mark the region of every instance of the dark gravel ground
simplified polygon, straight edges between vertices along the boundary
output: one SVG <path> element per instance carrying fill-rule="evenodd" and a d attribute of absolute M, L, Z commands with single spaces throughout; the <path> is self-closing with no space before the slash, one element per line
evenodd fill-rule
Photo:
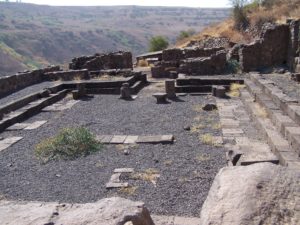
<path fill-rule="evenodd" d="M 267 79 L 269 79 L 271 80 L 290 97 L 297 98 L 300 102 L 300 84 L 297 82 L 290 79 L 290 76 L 289 76 L 285 74 L 263 74 L 262 76 Z"/>
<path fill-rule="evenodd" d="M 210 132 L 214 135 L 220 135 L 218 128 L 218 111 L 211 112 L 195 111 L 193 107 L 202 105 L 210 99 L 204 96 L 185 96 L 179 101 L 168 104 L 160 105 L 155 104 L 155 100 L 150 94 L 158 90 L 152 85 L 143 90 L 135 101 L 123 101 L 114 96 L 108 95 L 97 96 L 89 101 L 82 101 L 76 104 L 72 109 L 61 112 L 45 112 L 32 117 L 27 121 L 48 120 L 48 123 L 36 130 L 5 132 L 0 136 L 22 136 L 24 139 L 7 149 L 0 152 L 0 193 L 8 199 L 71 202 L 92 202 L 106 197 L 119 196 L 135 200 L 144 201 L 152 213 L 158 214 L 188 216 L 199 216 L 200 211 L 216 173 L 226 165 L 224 148 L 205 145 L 199 139 L 199 135 Z M 138 145 L 129 147 L 130 155 L 124 155 L 123 150 L 124 146 L 106 145 L 103 150 L 90 156 L 72 161 L 54 161 L 44 165 L 39 164 L 33 153 L 35 145 L 41 140 L 56 134 L 60 128 L 82 125 L 87 127 L 96 134 L 156 135 L 163 134 L 174 134 L 177 141 L 172 145 Z M 138 180 L 129 180 L 130 184 L 137 188 L 134 193 L 117 190 L 106 190 L 105 185 L 108 182 L 114 168 L 131 167 L 138 171 L 144 171 L 152 168 L 158 171 L 160 175 L 156 185 L 148 181 Z M 184 126 L 195 123 L 207 125 L 194 133 L 184 130 Z M 195 117 L 199 119 L 197 123 Z"/>
<path fill-rule="evenodd" d="M 26 96 L 27 95 L 32 94 L 35 92 L 41 91 L 42 90 L 47 87 L 49 87 L 55 83 L 52 82 L 43 82 L 41 83 L 27 87 L 11 94 L 5 97 L 1 98 L 0 99 L 0 106 L 8 103 L 12 101 L 14 101 L 18 99 Z"/>

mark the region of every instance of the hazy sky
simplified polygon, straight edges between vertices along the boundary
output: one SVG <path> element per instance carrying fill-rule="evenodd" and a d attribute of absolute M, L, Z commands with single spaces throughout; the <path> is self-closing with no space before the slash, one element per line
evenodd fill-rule
<path fill-rule="evenodd" d="M 22 2 L 34 3 L 36 4 L 59 5 L 115 5 L 137 5 L 158 6 L 176 6 L 199 7 L 229 7 L 229 0 L 22 0 Z M 10 0 L 13 1 L 15 0 Z"/>

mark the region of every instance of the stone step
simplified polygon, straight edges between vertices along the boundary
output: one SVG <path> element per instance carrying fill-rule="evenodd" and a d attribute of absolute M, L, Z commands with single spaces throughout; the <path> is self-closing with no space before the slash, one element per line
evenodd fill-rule
<path fill-rule="evenodd" d="M 273 124 L 285 139 L 287 139 L 289 143 L 298 154 L 300 155 L 300 126 L 288 116 L 284 114 L 284 112 L 278 107 L 276 105 L 269 96 L 261 92 L 258 91 L 262 90 L 253 82 L 249 80 L 245 80 L 245 84 L 247 88 L 250 92 L 255 94 L 254 95 L 255 101 L 263 107 L 262 111 L 265 111 L 267 117 L 271 120 Z"/>
<path fill-rule="evenodd" d="M 261 92 L 268 96 L 273 101 L 275 105 L 279 108 L 286 114 L 294 121 L 299 125 L 300 125 L 300 105 L 298 101 L 298 99 L 292 98 L 287 95 L 279 88 L 276 85 L 273 81 L 267 79 L 263 79 L 259 74 L 251 74 L 250 77 L 251 81 L 258 86 L 261 90 Z"/>
<path fill-rule="evenodd" d="M 294 168 L 300 169 L 300 159 L 298 155 L 288 142 L 280 133 L 269 118 L 262 115 L 259 111 L 261 107 L 259 103 L 255 102 L 253 97 L 247 90 L 243 89 L 241 92 L 241 98 L 244 103 L 246 109 L 251 115 L 254 122 L 256 126 L 264 137 L 266 138 L 269 145 L 270 145 L 271 149 L 278 158 L 281 165 L 288 166 Z"/>

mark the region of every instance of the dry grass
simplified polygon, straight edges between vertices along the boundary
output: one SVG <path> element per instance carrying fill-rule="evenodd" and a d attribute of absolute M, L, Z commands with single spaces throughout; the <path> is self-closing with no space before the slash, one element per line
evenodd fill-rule
<path fill-rule="evenodd" d="M 202 143 L 208 145 L 212 146 L 219 147 L 220 145 L 215 139 L 212 135 L 207 133 L 207 134 L 202 135 L 199 137 Z"/>
<path fill-rule="evenodd" d="M 165 162 L 164 160 L 164 165 L 167 166 L 171 166 L 173 162 L 172 160 L 166 160 Z"/>
<path fill-rule="evenodd" d="M 264 22 L 270 22 L 285 23 L 288 18 L 296 19 L 300 19 L 300 0 L 274 0 L 275 4 L 271 7 L 256 7 L 250 10 L 248 10 L 247 15 L 251 27 L 260 28 Z M 192 41 L 199 41 L 207 39 L 209 37 L 226 37 L 231 41 L 237 43 L 248 43 L 254 40 L 255 35 L 247 33 L 248 32 L 239 31 L 234 28 L 234 19 L 230 18 L 218 24 L 211 25 L 202 30 L 201 33 L 192 36 L 179 41 L 176 44 L 177 47 L 185 47 Z"/>
<path fill-rule="evenodd" d="M 268 113 L 267 113 L 266 109 L 258 104 L 255 104 L 255 112 L 256 116 L 263 118 L 267 118 L 268 117 Z"/>
<path fill-rule="evenodd" d="M 124 187 L 120 188 L 118 192 L 121 193 L 125 194 L 130 196 L 135 194 L 138 188 L 139 187 L 131 186 L 129 187 Z"/>
<path fill-rule="evenodd" d="M 230 90 L 227 94 L 228 96 L 233 97 L 239 97 L 240 95 L 240 89 L 244 88 L 245 86 L 246 85 L 236 83 L 232 83 L 230 86 Z"/>
<path fill-rule="evenodd" d="M 138 67 L 149 67 L 149 64 L 147 60 L 143 59 L 141 60 L 139 60 L 137 64 Z"/>
<path fill-rule="evenodd" d="M 81 81 L 82 79 L 80 75 L 76 75 L 73 77 L 73 81 Z"/>
<path fill-rule="evenodd" d="M 221 124 L 219 123 L 215 123 L 214 125 L 213 123 L 212 129 L 216 130 L 220 130 L 221 128 Z"/>
<path fill-rule="evenodd" d="M 160 176 L 159 171 L 155 169 L 151 168 L 150 168 L 148 169 L 147 169 L 142 172 L 138 172 L 131 174 L 131 178 L 137 180 L 141 180 L 153 183 L 156 187 L 157 180 Z"/>
<path fill-rule="evenodd" d="M 194 105 L 193 108 L 194 111 L 197 112 L 201 112 L 204 110 L 202 108 L 204 107 L 201 105 Z"/>
<path fill-rule="evenodd" d="M 208 154 L 199 154 L 194 158 L 199 162 L 207 161 L 211 159 L 211 156 Z"/>
<path fill-rule="evenodd" d="M 206 126 L 203 124 L 198 124 L 196 125 L 192 125 L 190 131 L 192 133 L 196 133 L 205 128 Z"/>

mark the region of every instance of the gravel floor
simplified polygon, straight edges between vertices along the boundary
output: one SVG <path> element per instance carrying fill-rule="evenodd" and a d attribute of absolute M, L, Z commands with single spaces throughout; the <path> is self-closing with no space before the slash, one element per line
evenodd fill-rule
<path fill-rule="evenodd" d="M 276 85 L 280 88 L 288 95 L 294 98 L 298 98 L 300 102 L 300 85 L 298 82 L 291 80 L 289 76 L 284 74 L 263 74 L 263 77 L 267 79 L 269 79 L 276 83 Z"/>
<path fill-rule="evenodd" d="M 208 132 L 214 135 L 220 135 L 218 112 L 206 112 L 199 110 L 200 106 L 211 100 L 204 96 L 182 96 L 179 101 L 157 106 L 151 94 L 161 89 L 161 84 L 153 84 L 142 90 L 136 101 L 123 101 L 112 95 L 99 95 L 88 101 L 81 101 L 70 109 L 62 112 L 46 112 L 38 114 L 27 121 L 48 120 L 49 122 L 36 130 L 4 132 L 0 136 L 22 136 L 24 139 L 7 149 L 0 152 L 0 193 L 8 199 L 73 202 L 92 202 L 109 196 L 120 196 L 131 199 L 144 201 L 152 213 L 168 215 L 193 216 L 198 216 L 213 180 L 218 170 L 226 165 L 224 148 L 202 144 L 198 137 Z M 56 134 L 61 128 L 80 125 L 86 126 L 96 134 L 156 135 L 163 134 L 174 134 L 177 141 L 172 145 L 137 145 L 129 147 L 130 152 L 128 156 L 123 154 L 124 146 L 106 145 L 102 151 L 89 156 L 72 161 L 57 161 L 42 165 L 37 161 L 33 154 L 34 146 L 41 140 Z M 108 182 L 114 168 L 131 167 L 140 172 L 153 168 L 159 172 L 160 176 L 155 186 L 152 182 L 141 180 L 129 180 L 130 184 L 138 189 L 124 190 L 106 190 L 105 185 Z M 187 131 L 182 128 L 188 125 L 199 125 L 195 132 Z"/>
<path fill-rule="evenodd" d="M 41 83 L 27 87 L 11 94 L 5 97 L 1 98 L 0 99 L 0 105 L 3 105 L 15 100 L 16 100 L 25 96 L 44 89 L 44 88 L 49 87 L 54 83 L 52 82 L 43 82 Z"/>

